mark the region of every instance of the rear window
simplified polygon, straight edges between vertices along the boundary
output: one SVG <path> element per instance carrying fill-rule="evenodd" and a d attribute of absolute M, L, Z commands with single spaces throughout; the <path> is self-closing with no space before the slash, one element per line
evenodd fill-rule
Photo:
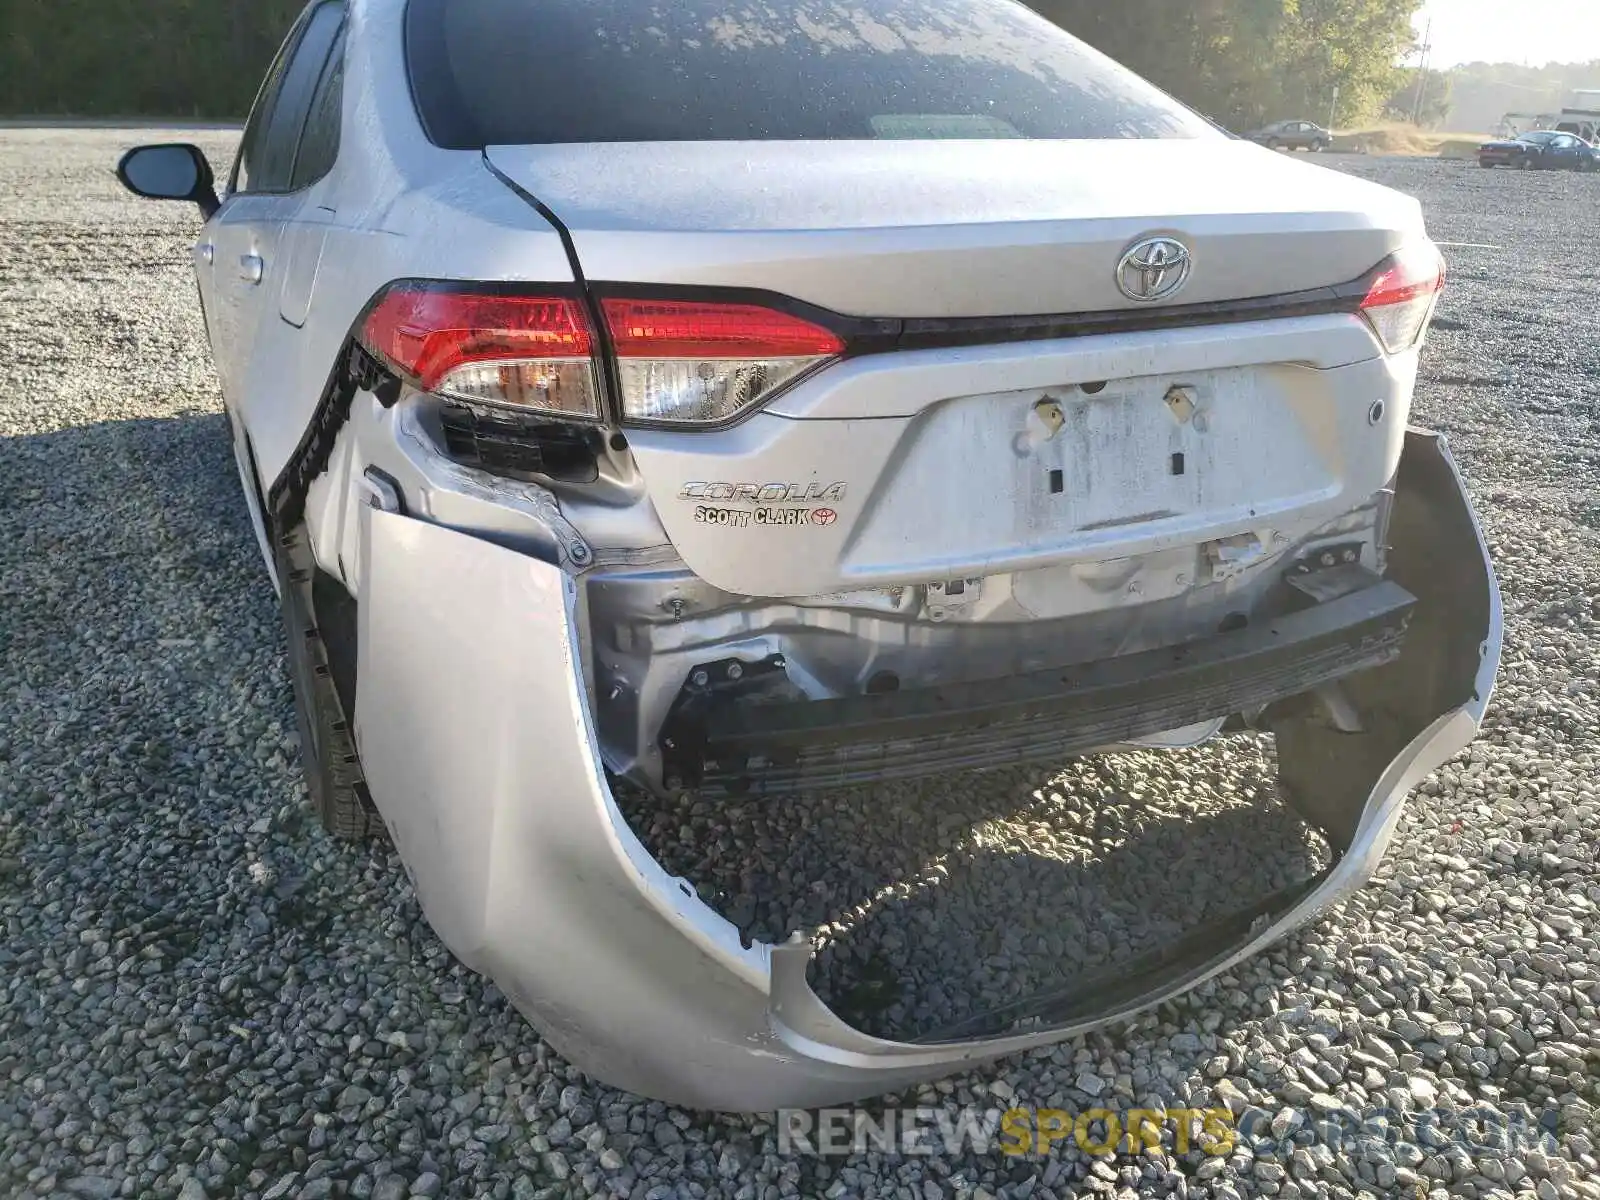
<path fill-rule="evenodd" d="M 445 148 L 586 142 L 968 138 L 1088 139 L 1186 137 L 1215 134 L 1213 127 L 1169 97 L 1049 22 L 1010 0 L 862 0 L 760 4 L 748 7 L 711 0 L 409 0 L 405 43 L 413 93 L 428 137 Z"/>

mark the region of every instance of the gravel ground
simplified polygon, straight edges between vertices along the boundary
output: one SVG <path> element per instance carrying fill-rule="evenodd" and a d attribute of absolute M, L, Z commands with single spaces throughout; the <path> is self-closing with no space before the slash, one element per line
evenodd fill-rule
<path fill-rule="evenodd" d="M 1319 925 L 1139 1021 L 900 1097 L 901 1104 L 1225 1106 L 1271 1118 L 1270 1133 L 1225 1159 L 1158 1153 L 1106 1163 L 1065 1151 L 1044 1162 L 985 1156 L 781 1160 L 769 1120 L 690 1114 L 591 1084 L 553 1055 L 493 988 L 458 968 L 428 930 L 391 851 L 334 846 L 313 827 L 297 773 L 278 621 L 237 495 L 189 272 L 192 212 L 123 198 L 108 170 L 130 131 L 0 131 L 0 844 L 0 1196 L 39 1196 L 765 1196 L 1376 1195 L 1596 1197 L 1600 977 L 1595 632 L 1600 623 L 1600 341 L 1593 336 L 1600 271 L 1590 247 L 1600 181 L 1408 160 L 1337 160 L 1338 166 L 1420 194 L 1438 239 L 1491 246 L 1450 250 L 1455 279 L 1427 357 L 1418 416 L 1452 435 L 1498 559 L 1509 621 L 1500 689 L 1481 741 L 1422 786 L 1379 878 Z M 704 884 L 752 932 L 823 923 L 819 987 L 872 981 L 852 938 L 922 984 L 914 1004 L 842 992 L 867 1019 L 917 1027 L 963 1009 L 935 983 L 979 997 L 1025 970 L 1030 947 L 949 911 L 952 894 L 989 905 L 1078 885 L 1109 901 L 1081 941 L 1090 956 L 1184 916 L 1172 856 L 1207 857 L 1174 836 L 1176 801 L 1204 809 L 1212 848 L 1236 847 L 1246 820 L 1274 828 L 1272 870 L 1298 870 L 1318 849 L 1272 814 L 1262 747 L 1243 742 L 1232 755 L 1130 756 L 1056 777 L 1002 774 L 977 783 L 837 797 L 802 810 L 686 809 L 639 820 L 664 858 Z M 1430 1134 L 1331 1150 L 1299 1116 L 1334 1106 L 1526 1111 L 1547 1139 L 1506 1152 L 1441 1144 Z M 895 912 L 907 932 L 953 916 L 961 951 L 987 960 L 963 977 L 916 939 L 885 936 Z M 815 828 L 824 807 L 853 848 L 827 847 Z M 1145 882 L 1164 899 L 1147 920 L 1127 904 Z M 220 161 L 231 137 L 199 135 Z M 832 891 L 806 894 L 822 870 Z"/>
<path fill-rule="evenodd" d="M 670 871 L 693 881 L 703 897 L 753 938 L 779 943 L 797 928 L 811 932 L 819 952 L 809 972 L 813 988 L 845 1020 L 878 1036 L 902 1040 L 924 1037 L 1021 997 L 1061 986 L 1063 963 L 1083 981 L 1317 874 L 1331 861 L 1325 841 L 1276 797 L 1270 737 L 1231 736 L 1185 752 L 1128 754 L 1076 761 L 1063 770 L 989 772 L 928 781 L 887 801 L 881 789 L 738 803 L 689 799 L 669 808 L 635 792 L 623 805 L 632 825 Z"/>

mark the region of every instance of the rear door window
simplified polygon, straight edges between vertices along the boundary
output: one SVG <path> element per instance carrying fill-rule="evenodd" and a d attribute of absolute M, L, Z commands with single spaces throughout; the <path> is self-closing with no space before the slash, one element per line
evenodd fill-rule
<path fill-rule="evenodd" d="M 786 5 L 745 6 L 713 0 L 409 0 L 406 28 L 407 63 L 418 112 L 431 140 L 449 149 L 481 149 L 488 145 L 662 141 L 1017 138 L 1058 139 L 1221 137 L 1205 120 L 1053 24 L 1010 0 L 805 0 Z"/>
<path fill-rule="evenodd" d="M 228 192 L 252 190 L 266 130 L 270 125 L 293 53 L 304 30 L 305 22 L 303 18 L 295 23 L 276 56 L 259 91 L 242 135 L 240 145 L 228 183 Z"/>
<path fill-rule="evenodd" d="M 316 88 L 343 20 L 342 4 L 326 2 L 312 12 L 304 35 L 291 60 L 271 123 L 265 135 L 258 173 L 259 185 L 253 190 L 285 192 L 291 190 L 295 156 Z"/>
<path fill-rule="evenodd" d="M 297 191 L 324 177 L 332 168 L 336 160 L 340 143 L 343 91 L 344 59 L 344 35 L 341 31 L 331 51 L 307 114 L 292 173 L 291 188 Z"/>
<path fill-rule="evenodd" d="M 293 36 L 280 63 L 275 65 L 272 76 L 248 128 L 236 176 L 236 190 L 243 192 L 286 192 L 291 191 L 297 150 L 313 98 L 343 20 L 343 6 L 332 1 L 310 10 L 297 39 Z"/>

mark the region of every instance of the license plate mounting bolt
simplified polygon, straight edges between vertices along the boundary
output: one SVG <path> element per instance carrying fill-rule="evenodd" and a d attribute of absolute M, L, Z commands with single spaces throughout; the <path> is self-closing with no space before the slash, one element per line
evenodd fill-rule
<path fill-rule="evenodd" d="M 1199 409 L 1198 396 L 1195 388 L 1185 385 L 1174 385 L 1168 389 L 1164 401 L 1179 425 L 1188 424 Z"/>

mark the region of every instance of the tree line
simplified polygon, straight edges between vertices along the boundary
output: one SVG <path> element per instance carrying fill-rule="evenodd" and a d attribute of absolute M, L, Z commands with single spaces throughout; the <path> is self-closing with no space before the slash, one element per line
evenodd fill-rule
<path fill-rule="evenodd" d="M 1286 116 L 1347 123 L 1376 115 L 1400 85 L 1396 64 L 1412 41 L 1411 18 L 1420 0 L 1064 0 L 1030 0 L 1035 9 L 1221 123 L 1235 129 Z M 0 111 L 12 115 L 133 116 L 227 119 L 245 114 L 267 63 L 303 0 L 0 0 Z"/>
<path fill-rule="evenodd" d="M 1414 43 L 1411 19 L 1422 0 L 1119 0 L 1031 0 L 1032 7 L 1227 127 L 1242 130 L 1276 119 L 1299 118 L 1347 126 L 1374 117 L 1399 85 L 1398 63 Z"/>
<path fill-rule="evenodd" d="M 228 120 L 246 114 L 267 66 L 304 0 L 0 0 L 0 113 L 14 116 L 157 117 Z"/>
<path fill-rule="evenodd" d="M 1571 92 L 1580 89 L 1600 89 L 1600 59 L 1581 63 L 1554 64 L 1538 67 L 1510 64 L 1471 63 L 1460 66 L 1450 72 L 1451 94 L 1450 108 L 1444 119 L 1453 130 L 1492 131 L 1503 116 L 1509 113 L 1540 114 L 1556 112 L 1565 104 Z"/>

